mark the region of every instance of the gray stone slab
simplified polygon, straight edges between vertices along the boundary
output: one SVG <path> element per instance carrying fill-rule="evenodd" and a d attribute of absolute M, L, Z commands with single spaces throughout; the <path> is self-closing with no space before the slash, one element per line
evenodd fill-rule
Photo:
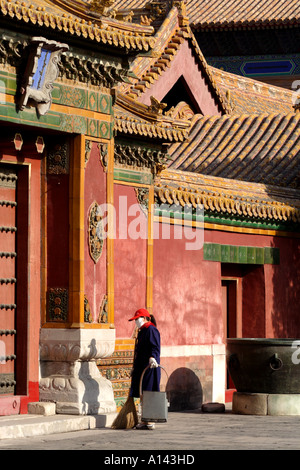
<path fill-rule="evenodd" d="M 92 416 L 93 415 L 80 416 L 54 415 L 50 416 L 29 414 L 30 415 L 23 415 L 7 416 L 0 417 L 0 440 L 5 439 L 13 439 L 65 433 L 77 431 L 101 428 L 110 427 L 117 413 L 109 413 L 107 414 Z"/>
<path fill-rule="evenodd" d="M 234 392 L 233 396 L 232 407 L 232 412 L 238 414 L 253 415 L 257 415 L 264 416 L 268 414 L 268 394 L 260 394 L 246 393 Z"/>
<path fill-rule="evenodd" d="M 31 414 L 36 414 L 46 416 L 56 415 L 56 404 L 51 402 L 35 402 L 33 403 L 29 403 L 28 406 L 28 413 Z"/>
<path fill-rule="evenodd" d="M 269 394 L 268 399 L 268 415 L 279 416 L 300 415 L 300 394 Z"/>

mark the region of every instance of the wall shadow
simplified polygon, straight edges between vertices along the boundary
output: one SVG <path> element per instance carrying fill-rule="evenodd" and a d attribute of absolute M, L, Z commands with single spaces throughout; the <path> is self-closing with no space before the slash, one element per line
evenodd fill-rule
<path fill-rule="evenodd" d="M 300 285 L 299 281 L 300 275 L 300 239 L 292 236 L 293 232 L 290 238 L 286 237 L 274 237 L 271 247 L 280 249 L 280 258 L 279 263 L 268 267 L 268 273 L 270 280 L 270 295 L 269 308 L 271 317 L 272 335 L 276 338 L 300 338 L 299 308 L 300 300 Z"/>
<path fill-rule="evenodd" d="M 170 404 L 169 411 L 195 410 L 201 407 L 203 399 L 203 391 L 201 383 L 196 374 L 190 369 L 182 367 L 175 370 L 169 377 L 166 386 L 166 391 Z"/>
<path fill-rule="evenodd" d="M 99 398 L 100 390 L 98 381 L 91 375 L 91 364 L 87 361 L 81 363 L 78 377 L 83 383 L 84 391 L 82 397 L 82 411 L 84 415 L 97 415 L 100 407 Z M 96 343 L 94 339 L 93 339 L 88 347 L 90 348 L 92 358 L 94 355 L 94 351 L 96 348 Z"/>

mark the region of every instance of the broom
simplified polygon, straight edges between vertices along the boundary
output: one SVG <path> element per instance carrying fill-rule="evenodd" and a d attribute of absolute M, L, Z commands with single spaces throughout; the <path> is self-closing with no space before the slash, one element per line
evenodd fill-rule
<path fill-rule="evenodd" d="M 129 396 L 128 397 L 125 403 L 119 413 L 115 419 L 112 424 L 112 429 L 130 429 L 136 426 L 138 422 L 138 418 L 136 408 L 134 402 L 134 398 Z"/>

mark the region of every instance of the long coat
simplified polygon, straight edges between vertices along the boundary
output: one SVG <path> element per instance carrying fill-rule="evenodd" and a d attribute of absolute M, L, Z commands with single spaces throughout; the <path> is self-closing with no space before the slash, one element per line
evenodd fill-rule
<path fill-rule="evenodd" d="M 149 358 L 154 357 L 159 365 L 160 363 L 160 334 L 157 328 L 150 322 L 143 325 L 138 334 L 135 347 L 133 368 L 131 380 L 130 396 L 138 398 L 140 396 L 139 392 L 140 380 L 143 371 L 149 364 Z M 147 369 L 143 377 L 142 390 L 153 391 L 160 391 L 160 380 L 161 374 L 159 366 L 158 368 Z"/>

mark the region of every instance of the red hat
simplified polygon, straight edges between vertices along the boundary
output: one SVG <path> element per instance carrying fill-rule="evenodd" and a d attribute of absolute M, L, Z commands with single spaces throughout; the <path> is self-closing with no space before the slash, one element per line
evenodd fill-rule
<path fill-rule="evenodd" d="M 142 309 L 137 310 L 132 318 L 129 319 L 129 321 L 135 320 L 140 317 L 150 317 L 150 316 L 149 312 L 145 309 L 141 308 Z"/>

